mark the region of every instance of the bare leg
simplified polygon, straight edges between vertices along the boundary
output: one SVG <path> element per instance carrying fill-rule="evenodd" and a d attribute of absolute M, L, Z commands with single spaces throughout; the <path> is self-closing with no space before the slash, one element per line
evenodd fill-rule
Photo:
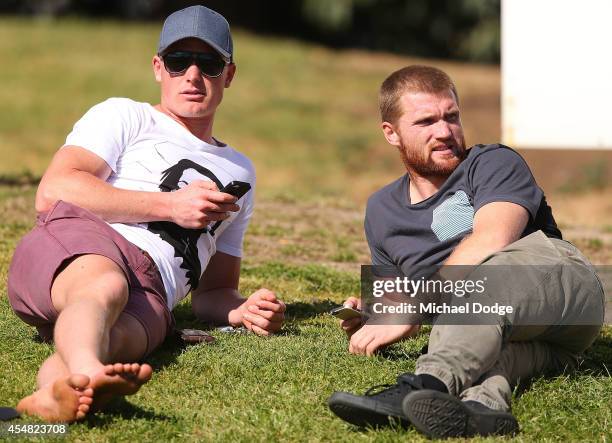
<path fill-rule="evenodd" d="M 39 416 L 48 421 L 72 421 L 82 418 L 89 409 L 92 395 L 99 394 L 101 406 L 113 396 L 134 394 L 151 376 L 152 369 L 149 365 L 121 364 L 108 365 L 110 358 L 130 357 L 136 360 L 143 356 L 147 345 L 145 332 L 139 322 L 124 313 L 121 322 L 117 322 L 128 299 L 128 284 L 122 271 L 112 260 L 96 255 L 84 255 L 73 260 L 60 272 L 54 281 L 51 292 L 52 301 L 59 314 L 54 333 L 57 352 L 42 365 L 38 378 L 39 390 L 22 400 L 18 406 L 22 412 Z M 114 343 L 111 347 L 111 329 Z"/>
<path fill-rule="evenodd" d="M 38 372 L 37 379 L 37 386 L 39 389 L 44 387 L 61 377 L 70 375 L 69 371 L 59 354 L 55 353 L 44 361 Z"/>
<path fill-rule="evenodd" d="M 127 361 L 137 361 L 141 359 L 146 350 L 147 335 L 139 322 L 129 314 L 122 313 L 117 321 L 111 330 L 110 339 L 110 354 L 108 359 L 102 362 L 106 365 L 110 362 Z M 60 377 L 71 375 L 59 353 L 55 353 L 45 361 L 39 370 L 37 378 L 37 385 L 39 389 L 51 383 Z"/>
<path fill-rule="evenodd" d="M 114 363 L 116 364 L 106 364 L 103 371 L 93 376 L 91 385 L 95 388 L 95 399 L 92 410 L 102 410 L 111 399 L 119 395 L 130 395 L 138 391 L 141 385 L 150 380 L 152 373 L 152 368 L 146 364 L 140 365 L 136 363 L 128 364 Z M 111 331 L 110 338 L 109 357 L 107 362 L 136 361 L 141 359 L 146 352 L 147 342 L 146 332 L 142 326 L 135 318 L 128 314 L 122 313 Z"/>
<path fill-rule="evenodd" d="M 108 357 L 109 349 L 110 331 L 128 301 L 128 284 L 122 270 L 110 259 L 96 255 L 85 255 L 76 258 L 55 278 L 51 291 L 52 302 L 60 314 L 55 324 L 54 339 L 57 350 L 71 373 L 95 374 L 100 371 Z"/>

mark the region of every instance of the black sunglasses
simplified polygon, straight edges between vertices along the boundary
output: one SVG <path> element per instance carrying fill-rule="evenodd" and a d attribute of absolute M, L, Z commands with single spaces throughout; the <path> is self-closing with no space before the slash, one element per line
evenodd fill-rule
<path fill-rule="evenodd" d="M 214 78 L 220 76 L 225 66 L 228 62 L 216 54 L 210 53 L 205 53 L 186 51 L 174 51 L 161 56 L 164 62 L 165 69 L 172 75 L 183 75 L 194 62 L 204 76 Z"/>

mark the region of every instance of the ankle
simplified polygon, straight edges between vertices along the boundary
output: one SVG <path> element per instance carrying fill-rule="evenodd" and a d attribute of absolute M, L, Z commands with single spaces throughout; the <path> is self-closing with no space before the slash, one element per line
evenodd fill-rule
<path fill-rule="evenodd" d="M 97 374 L 104 369 L 104 365 L 99 360 L 95 359 L 91 359 L 91 360 L 72 362 L 67 365 L 71 374 L 82 374 L 91 377 Z"/>
<path fill-rule="evenodd" d="M 447 387 L 442 380 L 432 375 L 423 373 L 416 376 L 421 380 L 423 388 L 437 391 L 448 394 L 449 392 Z"/>

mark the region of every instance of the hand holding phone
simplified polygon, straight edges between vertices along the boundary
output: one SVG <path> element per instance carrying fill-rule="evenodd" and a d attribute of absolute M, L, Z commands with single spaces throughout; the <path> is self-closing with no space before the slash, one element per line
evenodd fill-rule
<path fill-rule="evenodd" d="M 329 313 L 342 320 L 339 325 L 345 332 L 349 338 L 362 327 L 363 323 L 367 320 L 367 316 L 361 309 L 361 300 L 355 297 L 350 297 L 344 301 L 343 305 L 333 310 Z"/>
<path fill-rule="evenodd" d="M 236 212 L 240 210 L 240 206 L 236 204 L 236 198 L 230 195 L 220 192 L 216 184 L 209 180 L 200 180 L 198 179 L 177 190 L 161 193 L 168 203 L 169 211 L 166 221 L 174 223 L 183 228 L 190 229 L 202 229 L 212 223 L 224 220 L 229 217 L 231 212 Z"/>
<path fill-rule="evenodd" d="M 340 319 L 344 320 L 348 320 L 356 318 L 361 318 L 362 314 L 361 311 L 347 306 L 343 306 L 337 307 L 331 310 L 330 314 Z"/>
<path fill-rule="evenodd" d="M 218 191 L 232 195 L 239 199 L 247 193 L 251 189 L 251 185 L 249 183 L 240 181 L 232 181 Z"/>

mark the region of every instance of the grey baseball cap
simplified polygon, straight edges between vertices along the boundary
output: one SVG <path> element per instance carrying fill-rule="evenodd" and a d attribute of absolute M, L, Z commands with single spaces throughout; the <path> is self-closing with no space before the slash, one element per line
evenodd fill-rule
<path fill-rule="evenodd" d="M 166 18 L 160 36 L 158 50 L 158 54 L 163 54 L 166 49 L 175 42 L 187 38 L 197 38 L 208 44 L 227 60 L 232 60 L 233 50 L 233 44 L 228 22 L 222 15 L 210 9 L 200 5 L 195 5 L 175 12 Z"/>

